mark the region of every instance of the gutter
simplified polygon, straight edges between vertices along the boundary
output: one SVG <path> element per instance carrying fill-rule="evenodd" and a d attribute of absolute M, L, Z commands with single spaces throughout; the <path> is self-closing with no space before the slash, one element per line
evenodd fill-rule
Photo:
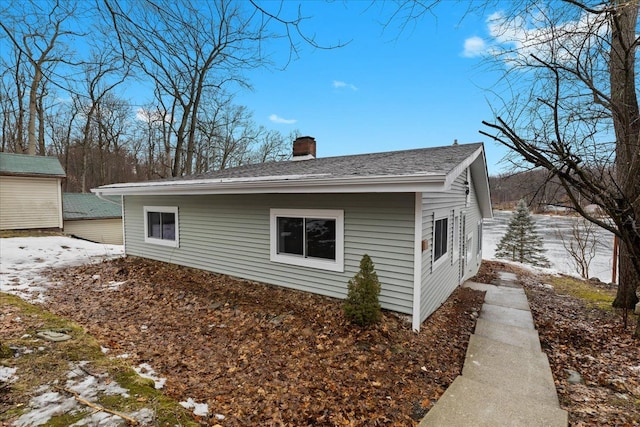
<path fill-rule="evenodd" d="M 122 204 L 109 199 L 105 197 L 104 196 L 102 192 L 95 191 L 98 189 L 91 189 L 90 191 L 94 194 L 101 200 L 120 206 L 122 206 Z"/>
<path fill-rule="evenodd" d="M 345 193 L 368 192 L 405 192 L 428 191 L 444 191 L 445 175 L 441 174 L 422 175 L 378 176 L 338 178 L 292 179 L 267 179 L 263 180 L 255 179 L 219 179 L 168 181 L 163 181 L 151 183 L 115 184 L 100 187 L 90 190 L 99 197 L 106 195 L 165 195 L 186 194 L 190 195 L 201 194 L 248 194 L 271 193 L 297 193 L 304 192 L 313 193 L 330 192 Z"/>

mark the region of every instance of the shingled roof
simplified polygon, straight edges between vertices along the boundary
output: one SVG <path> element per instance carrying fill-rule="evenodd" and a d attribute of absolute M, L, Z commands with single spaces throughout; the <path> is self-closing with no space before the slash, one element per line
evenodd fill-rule
<path fill-rule="evenodd" d="M 440 192 L 449 191 L 454 181 L 469 168 L 480 202 L 483 217 L 491 217 L 491 206 L 484 148 L 482 143 L 475 143 L 379 153 L 253 164 L 200 175 L 154 181 L 124 183 L 107 185 L 92 189 L 94 193 L 104 195 L 187 195 L 210 194 L 330 193 L 397 192 Z"/>
<path fill-rule="evenodd" d="M 291 176 L 320 176 L 338 178 L 376 176 L 396 176 L 421 174 L 428 175 L 447 174 L 467 158 L 482 147 L 481 143 L 468 144 L 376 153 L 312 159 L 299 161 L 295 160 L 247 165 L 195 176 L 183 177 L 176 180 L 228 178 L 245 178 Z"/>
<path fill-rule="evenodd" d="M 87 193 L 63 193 L 63 216 L 64 220 L 95 219 L 122 218 L 122 209 L 119 197 L 111 197 L 107 200 L 100 199 L 95 194 Z"/>
<path fill-rule="evenodd" d="M 317 191 L 335 191 L 356 185 L 376 185 L 408 183 L 448 183 L 480 156 L 485 174 L 483 144 L 477 143 L 378 153 L 254 164 L 198 175 L 154 181 L 114 184 L 102 186 L 91 191 L 106 194 L 173 194 L 234 193 L 236 189 L 243 193 L 260 192 L 291 192 L 308 191 L 312 186 Z M 423 191 L 419 189 L 403 189 L 398 188 L 394 191 Z M 374 191 L 363 187 L 361 191 Z"/>
<path fill-rule="evenodd" d="M 57 157 L 52 157 L 29 155 L 0 152 L 0 175 L 28 176 L 51 177 L 58 177 L 63 178 L 67 176 Z"/>

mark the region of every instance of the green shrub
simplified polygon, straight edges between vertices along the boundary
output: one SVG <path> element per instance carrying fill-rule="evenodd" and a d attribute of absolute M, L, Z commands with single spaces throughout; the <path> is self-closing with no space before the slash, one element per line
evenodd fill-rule
<path fill-rule="evenodd" d="M 381 318 L 381 307 L 379 301 L 379 297 L 381 286 L 374 268 L 374 264 L 369 256 L 365 254 L 360 263 L 360 271 L 348 282 L 348 295 L 343 307 L 347 319 L 353 323 L 362 326 L 367 326 L 378 322 Z"/>

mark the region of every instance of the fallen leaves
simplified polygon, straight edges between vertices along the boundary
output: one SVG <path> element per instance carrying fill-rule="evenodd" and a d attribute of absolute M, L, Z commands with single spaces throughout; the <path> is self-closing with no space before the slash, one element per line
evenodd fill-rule
<path fill-rule="evenodd" d="M 147 363 L 163 377 L 167 377 L 166 392 L 180 400 L 192 399 L 207 403 L 212 413 L 223 414 L 225 420 L 211 419 L 202 421 L 227 426 L 254 425 L 415 425 L 461 371 L 469 336 L 475 324 L 471 312 L 479 310 L 483 300 L 482 292 L 459 288 L 423 325 L 420 333 L 414 333 L 409 323 L 392 313 L 385 312 L 381 324 L 369 329 L 352 326 L 345 320 L 339 300 L 153 261 L 129 257 L 99 264 L 55 271 L 52 277 L 61 285 L 51 291 L 48 309 L 78 321 L 115 354 L 128 353 L 131 364 Z M 103 286 L 114 282 L 120 283 L 118 287 Z"/>
<path fill-rule="evenodd" d="M 640 342 L 632 337 L 634 320 L 627 329 L 623 328 L 620 314 L 592 306 L 580 298 L 556 293 L 552 287 L 542 285 L 540 278 L 529 272 L 519 272 L 519 278 L 523 281 L 535 323 L 539 333 L 542 349 L 548 356 L 554 377 L 561 407 L 569 411 L 569 421 L 571 426 L 640 426 Z M 488 278 L 492 277 L 492 271 L 503 268 L 496 263 L 483 261 L 481 275 Z M 585 382 L 571 385 L 567 380 L 571 371 L 577 371 Z"/>

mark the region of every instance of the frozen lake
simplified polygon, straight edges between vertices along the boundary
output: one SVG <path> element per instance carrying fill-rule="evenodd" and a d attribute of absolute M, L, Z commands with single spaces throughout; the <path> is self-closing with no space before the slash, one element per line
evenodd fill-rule
<path fill-rule="evenodd" d="M 542 237 L 546 256 L 549 260 L 552 268 L 562 273 L 580 276 L 572 259 L 565 249 L 558 235 L 560 232 L 567 240 L 571 235 L 572 225 L 580 219 L 569 217 L 545 215 L 532 215 L 536 225 L 538 233 Z M 596 235 L 598 244 L 596 255 L 590 264 L 589 277 L 596 277 L 605 282 L 610 282 L 612 278 L 613 240 L 613 234 L 598 227 Z M 513 212 L 499 211 L 494 211 L 494 219 L 484 221 L 483 234 L 483 259 L 495 259 L 495 252 L 497 244 L 505 233 Z"/>

